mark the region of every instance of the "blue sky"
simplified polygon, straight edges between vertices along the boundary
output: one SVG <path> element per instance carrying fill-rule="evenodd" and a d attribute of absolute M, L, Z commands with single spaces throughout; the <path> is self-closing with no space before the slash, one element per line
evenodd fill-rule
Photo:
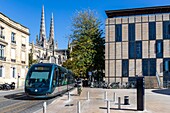
<path fill-rule="evenodd" d="M 170 5 L 170 0 L 0 0 L 0 12 L 4 14 L 13 20 L 29 28 L 30 32 L 30 42 L 34 41 L 35 42 L 36 35 L 39 35 L 40 26 L 40 22 L 42 5 L 44 5 L 45 11 L 45 13 L 46 35 L 49 36 L 51 13 L 53 13 L 54 17 L 54 24 L 55 40 L 57 40 L 59 49 L 66 49 L 67 47 L 68 41 L 67 37 L 71 32 L 71 19 L 75 13 L 77 11 L 89 8 L 92 10 L 94 10 L 98 13 L 97 16 L 98 18 L 103 24 L 104 25 L 106 17 L 105 10 L 116 10 L 120 9 L 137 8 L 146 7 L 157 6 Z"/>

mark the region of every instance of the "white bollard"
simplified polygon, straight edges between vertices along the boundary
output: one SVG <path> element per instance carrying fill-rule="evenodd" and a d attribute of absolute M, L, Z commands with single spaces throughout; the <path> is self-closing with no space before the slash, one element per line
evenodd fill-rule
<path fill-rule="evenodd" d="M 68 99 L 70 102 L 70 92 L 68 92 Z"/>
<path fill-rule="evenodd" d="M 116 100 L 116 94 L 117 93 L 113 92 L 113 102 L 117 101 Z"/>
<path fill-rule="evenodd" d="M 46 102 L 44 102 L 43 105 L 43 113 L 46 113 Z"/>
<path fill-rule="evenodd" d="M 107 100 L 107 91 L 105 91 L 104 95 L 104 99 Z"/>
<path fill-rule="evenodd" d="M 81 105 L 80 107 L 80 101 L 78 101 L 77 104 L 77 113 L 81 113 L 81 107 L 80 109 Z"/>
<path fill-rule="evenodd" d="M 87 93 L 87 100 L 89 100 L 89 90 Z"/>
<path fill-rule="evenodd" d="M 110 113 L 110 102 L 111 101 L 107 100 L 107 113 Z"/>
<path fill-rule="evenodd" d="M 118 97 L 118 109 L 121 109 L 121 99 L 122 98 Z"/>

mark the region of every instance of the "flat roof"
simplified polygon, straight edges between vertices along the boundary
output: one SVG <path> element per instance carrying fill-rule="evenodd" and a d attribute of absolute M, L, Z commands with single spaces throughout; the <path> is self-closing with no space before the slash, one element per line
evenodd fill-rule
<path fill-rule="evenodd" d="M 136 15 L 149 14 L 164 13 L 170 13 L 170 5 L 166 5 L 168 6 L 158 6 L 150 7 L 136 8 L 127 9 L 113 10 L 106 10 L 105 12 L 108 18 L 118 17 L 123 16 L 129 16 Z"/>

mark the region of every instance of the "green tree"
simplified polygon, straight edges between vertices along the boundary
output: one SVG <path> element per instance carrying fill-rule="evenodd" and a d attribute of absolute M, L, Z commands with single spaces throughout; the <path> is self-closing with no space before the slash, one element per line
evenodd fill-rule
<path fill-rule="evenodd" d="M 38 63 L 38 61 L 33 59 L 33 53 L 29 53 L 29 68 L 30 68 L 32 64 Z"/>
<path fill-rule="evenodd" d="M 103 71 L 104 67 L 104 37 L 102 37 L 103 33 L 103 31 L 99 28 L 101 27 L 101 23 L 97 18 L 95 15 L 94 11 L 87 9 L 89 10 L 85 10 L 77 12 L 75 16 L 73 17 L 72 26 L 72 34 L 70 35 L 72 39 L 72 50 L 70 54 L 70 56 L 72 60 L 69 59 L 63 66 L 64 66 L 70 69 L 74 72 L 76 76 L 81 77 L 88 77 L 86 76 L 89 70 L 90 71 Z"/>

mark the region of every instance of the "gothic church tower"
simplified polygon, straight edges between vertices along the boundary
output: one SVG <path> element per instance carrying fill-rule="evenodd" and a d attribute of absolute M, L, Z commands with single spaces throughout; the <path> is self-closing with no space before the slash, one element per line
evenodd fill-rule
<path fill-rule="evenodd" d="M 44 5 L 42 8 L 41 18 L 40 29 L 39 38 L 38 40 L 38 36 L 36 40 L 36 44 L 44 48 L 46 48 L 46 36 L 45 23 L 44 9 Z"/>
<path fill-rule="evenodd" d="M 54 49 L 55 44 L 54 43 L 54 26 L 53 13 L 52 14 L 50 26 L 50 31 L 48 43 L 49 47 L 49 49 Z"/>
<path fill-rule="evenodd" d="M 41 18 L 40 29 L 39 38 L 37 35 L 36 38 L 36 43 L 37 45 L 49 50 L 52 50 L 57 49 L 57 41 L 55 45 L 55 43 L 54 38 L 55 40 L 54 35 L 54 21 L 53 12 L 52 15 L 50 25 L 50 30 L 48 42 L 47 40 L 45 26 L 45 18 L 44 14 L 45 16 L 44 11 L 44 5 L 42 8 Z"/>

